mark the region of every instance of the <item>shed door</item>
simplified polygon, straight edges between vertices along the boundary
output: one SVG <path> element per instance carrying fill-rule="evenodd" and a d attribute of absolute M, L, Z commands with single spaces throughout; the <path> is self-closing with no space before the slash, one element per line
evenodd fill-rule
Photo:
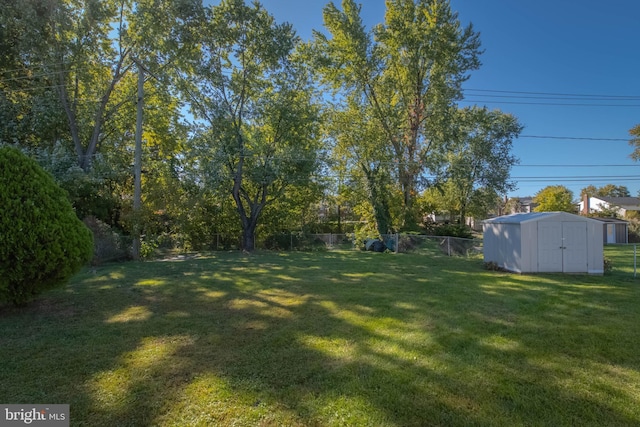
<path fill-rule="evenodd" d="M 587 226 L 586 222 L 563 222 L 563 231 L 563 271 L 568 273 L 577 272 L 584 273 L 588 271 L 587 266 Z"/>
<path fill-rule="evenodd" d="M 611 244 L 616 243 L 616 225 L 614 224 L 606 224 L 606 242 L 607 244 Z"/>
<path fill-rule="evenodd" d="M 584 222 L 540 222 L 538 225 L 538 272 L 587 272 L 587 224 Z"/>
<path fill-rule="evenodd" d="M 562 223 L 558 222 L 538 222 L 538 272 L 563 272 L 563 258 Z"/>

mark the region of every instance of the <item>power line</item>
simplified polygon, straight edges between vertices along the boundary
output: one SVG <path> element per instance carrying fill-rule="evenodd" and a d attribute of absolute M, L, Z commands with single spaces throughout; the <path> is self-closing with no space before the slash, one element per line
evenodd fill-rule
<path fill-rule="evenodd" d="M 567 168 L 600 167 L 627 167 L 640 168 L 640 164 L 517 164 L 512 167 L 558 167 Z"/>
<path fill-rule="evenodd" d="M 575 140 L 598 141 L 610 141 L 629 142 L 631 139 L 619 138 L 608 138 L 586 137 L 559 136 L 537 135 L 521 135 L 517 138 L 528 138 L 543 139 L 566 140 Z"/>
<path fill-rule="evenodd" d="M 61 61 L 61 62 L 46 64 L 45 63 L 41 64 L 36 64 L 15 69 L 4 70 L 0 70 L 0 73 L 8 73 L 6 74 L 17 72 L 23 72 L 26 70 L 32 69 L 36 69 L 50 67 L 66 64 L 72 64 L 75 62 L 71 61 Z"/>
<path fill-rule="evenodd" d="M 566 179 L 618 179 L 635 178 L 640 179 L 640 175 L 613 175 L 591 176 L 582 176 L 576 175 L 570 176 L 569 175 L 565 176 L 514 176 L 510 178 L 515 179 L 553 179 L 557 178 Z"/>
<path fill-rule="evenodd" d="M 492 93 L 504 93 L 513 94 L 536 95 L 543 95 L 559 97 L 577 97 L 608 98 L 625 99 L 636 100 L 640 100 L 640 95 L 613 95 L 591 94 L 562 93 L 543 92 L 537 91 L 511 91 L 505 90 L 483 89 L 466 88 L 462 90 L 465 91 L 483 92 Z"/>
<path fill-rule="evenodd" d="M 540 102 L 525 102 L 503 101 L 486 100 L 478 99 L 464 99 L 459 102 L 472 103 L 497 104 L 522 105 L 530 105 L 553 106 L 583 107 L 640 107 L 640 104 L 595 104 L 573 103 L 562 103 Z"/>
<path fill-rule="evenodd" d="M 573 100 L 574 101 L 578 100 L 581 101 L 640 101 L 640 98 L 631 97 L 627 98 L 622 98 L 614 96 L 607 97 L 605 96 L 598 98 L 591 98 L 572 96 L 566 96 L 561 97 L 547 96 L 525 95 L 503 95 L 481 94 L 470 94 L 470 96 L 481 96 L 484 98 L 496 98 L 519 99 L 537 99 L 561 101 L 569 100 L 569 101 Z"/>

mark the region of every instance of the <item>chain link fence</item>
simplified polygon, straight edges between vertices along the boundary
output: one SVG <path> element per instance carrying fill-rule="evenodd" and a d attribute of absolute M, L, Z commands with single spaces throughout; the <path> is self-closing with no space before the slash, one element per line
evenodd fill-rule
<path fill-rule="evenodd" d="M 281 232 L 262 239 L 258 238 L 255 243 L 256 249 L 283 251 L 315 251 L 338 250 L 369 250 L 388 251 L 398 253 L 437 253 L 452 256 L 461 256 L 468 257 L 482 254 L 482 239 L 471 239 L 448 236 L 434 236 L 415 234 L 394 234 L 384 235 L 378 238 L 359 240 L 353 233 L 341 234 L 326 233 L 322 234 L 311 234 L 299 232 Z M 212 250 L 235 250 L 240 249 L 241 237 L 236 235 L 217 234 L 213 236 L 210 248 Z"/>
<path fill-rule="evenodd" d="M 396 234 L 397 253 L 442 253 L 451 256 L 460 256 L 469 257 L 481 255 L 483 252 L 482 239 L 472 239 L 447 236 L 435 236 L 411 234 Z"/>

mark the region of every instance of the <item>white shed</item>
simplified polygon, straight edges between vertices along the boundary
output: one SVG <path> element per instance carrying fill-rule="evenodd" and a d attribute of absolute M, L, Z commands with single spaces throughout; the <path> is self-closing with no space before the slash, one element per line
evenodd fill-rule
<path fill-rule="evenodd" d="M 603 274 L 604 270 L 603 252 L 602 223 L 590 218 L 563 212 L 542 212 L 538 213 L 521 213 L 493 218 L 483 222 L 484 247 L 484 262 L 493 262 L 507 270 L 520 273 L 534 273 L 553 272 L 576 273 Z"/>

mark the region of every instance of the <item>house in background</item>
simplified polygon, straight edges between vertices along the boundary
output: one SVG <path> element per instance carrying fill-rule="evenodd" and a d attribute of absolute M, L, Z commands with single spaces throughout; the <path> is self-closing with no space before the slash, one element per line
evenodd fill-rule
<path fill-rule="evenodd" d="M 505 206 L 504 210 L 503 215 L 506 215 L 518 213 L 532 213 L 538 204 L 533 201 L 534 197 L 516 197 L 505 200 Z"/>
<path fill-rule="evenodd" d="M 607 244 L 624 243 L 629 243 L 629 222 L 621 219 L 627 217 L 630 212 L 636 212 L 640 211 L 640 198 L 634 197 L 589 197 L 585 195 L 579 205 L 579 211 L 581 215 L 588 215 L 601 222 L 603 226 L 603 243 Z M 600 215 L 603 217 L 596 217 Z"/>
<path fill-rule="evenodd" d="M 579 205 L 579 212 L 583 215 L 587 215 L 602 212 L 614 213 L 618 218 L 625 218 L 628 211 L 640 211 L 640 198 L 634 197 L 589 197 L 585 195 Z"/>

